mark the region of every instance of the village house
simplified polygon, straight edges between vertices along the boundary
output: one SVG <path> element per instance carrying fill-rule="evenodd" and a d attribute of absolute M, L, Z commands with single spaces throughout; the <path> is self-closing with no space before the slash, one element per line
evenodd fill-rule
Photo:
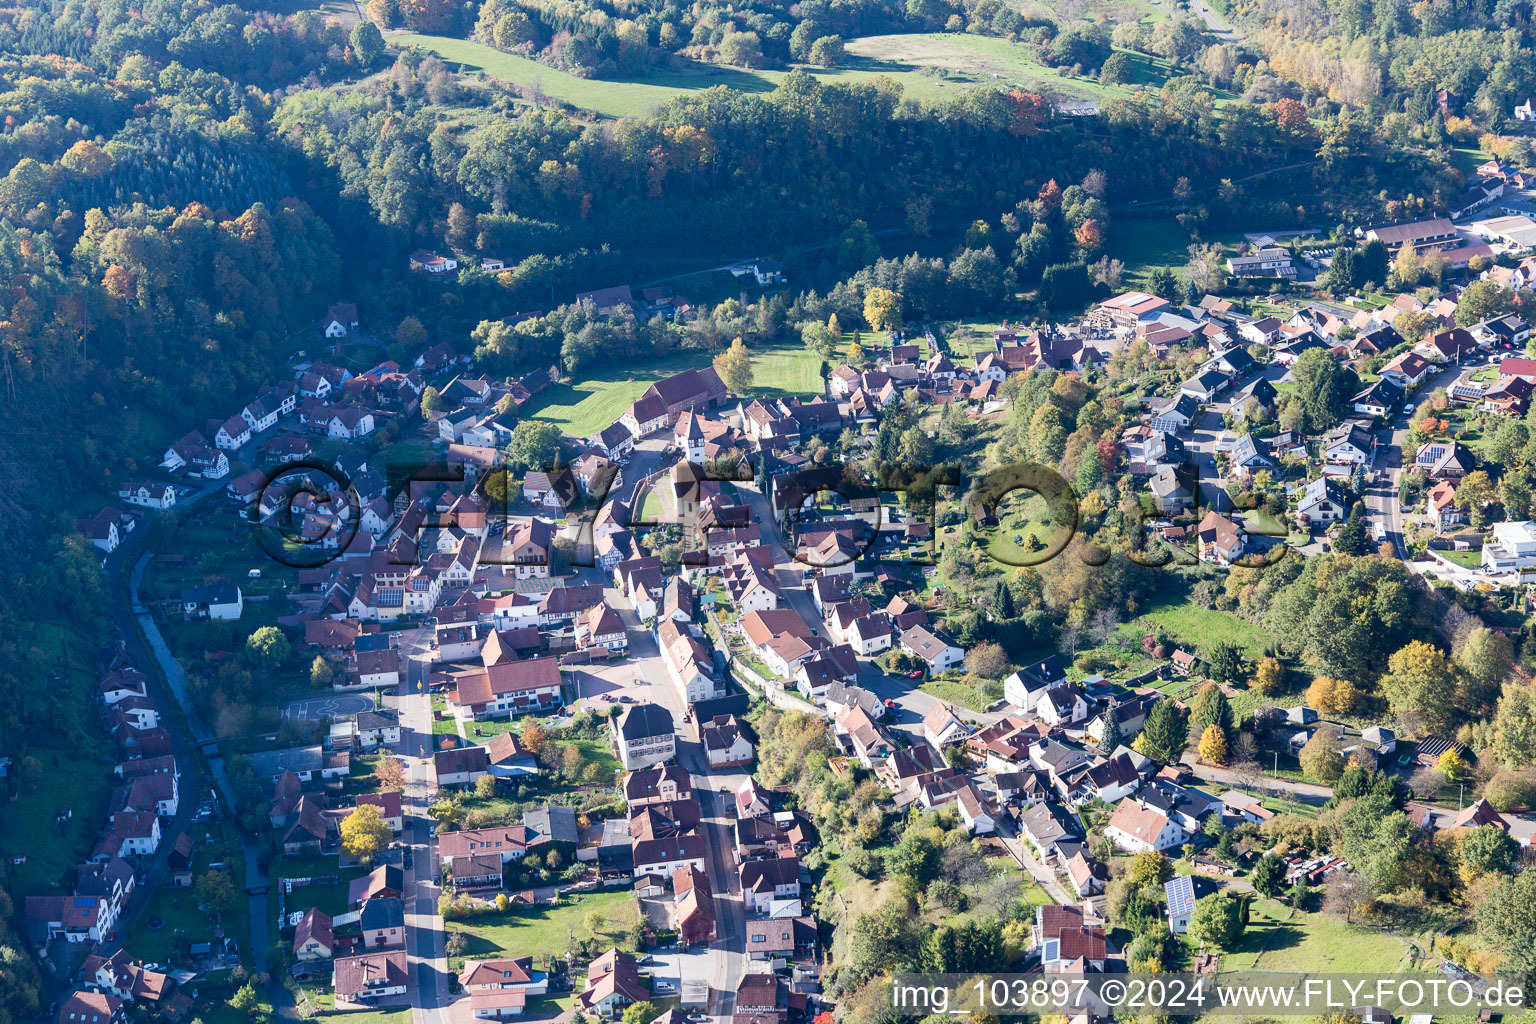
<path fill-rule="evenodd" d="M 701 724 L 700 729 L 701 738 L 711 770 L 750 764 L 755 754 L 752 745 L 742 731 L 735 715 L 719 715 Z"/>
<path fill-rule="evenodd" d="M 1105 829 L 1105 836 L 1118 848 L 1130 854 L 1148 850 L 1164 851 L 1181 844 L 1189 837 L 1184 830 L 1162 813 L 1127 797 L 1118 804 Z"/>
<path fill-rule="evenodd" d="M 929 674 L 935 675 L 963 663 L 965 651 L 944 633 L 926 625 L 915 625 L 901 633 L 900 644 L 902 650 L 923 662 Z"/>
<path fill-rule="evenodd" d="M 676 754 L 676 739 L 672 717 L 669 711 L 657 704 L 626 704 L 619 715 L 612 719 L 612 732 L 619 758 L 624 768 L 632 771 L 671 760 Z"/>
<path fill-rule="evenodd" d="M 361 955 L 335 959 L 333 963 L 332 988 L 337 1008 L 374 1006 L 406 995 L 409 991 L 409 977 L 406 951 L 402 949 L 367 953 Z"/>

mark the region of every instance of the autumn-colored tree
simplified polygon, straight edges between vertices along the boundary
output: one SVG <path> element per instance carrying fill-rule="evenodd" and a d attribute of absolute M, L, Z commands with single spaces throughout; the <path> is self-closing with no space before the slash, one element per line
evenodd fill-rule
<path fill-rule="evenodd" d="M 1330 727 L 1323 727 L 1316 730 L 1299 754 L 1299 762 L 1304 773 L 1312 780 L 1323 783 L 1330 783 L 1338 779 L 1344 768 L 1343 759 L 1339 752 L 1335 730 Z"/>
<path fill-rule="evenodd" d="M 1349 714 L 1358 709 L 1362 696 L 1357 688 L 1350 681 L 1323 676 L 1318 676 L 1309 686 L 1307 692 L 1307 703 L 1321 712 L 1329 715 Z"/>
<path fill-rule="evenodd" d="M 740 337 L 736 337 L 728 349 L 715 356 L 711 363 L 721 380 L 731 392 L 741 394 L 750 389 L 753 382 L 753 369 L 750 354 Z"/>
<path fill-rule="evenodd" d="M 393 832 L 383 818 L 379 806 L 375 804 L 359 804 L 348 816 L 342 819 L 338 827 L 342 848 L 356 860 L 367 861 L 390 842 Z"/>
<path fill-rule="evenodd" d="M 1037 199 L 1046 210 L 1054 210 L 1060 207 L 1062 200 L 1062 190 L 1053 177 L 1042 185 L 1038 192 Z"/>
<path fill-rule="evenodd" d="M 427 33 L 440 33 L 445 32 L 452 27 L 456 7 L 447 0 L 399 0 L 399 10 L 407 26 L 416 31 Z"/>
<path fill-rule="evenodd" d="M 1436 763 L 1436 768 L 1445 778 L 1448 782 L 1457 783 L 1467 781 L 1471 776 L 1471 766 L 1461 755 L 1456 748 L 1452 747 L 1441 754 Z"/>
<path fill-rule="evenodd" d="M 1174 870 L 1172 865 L 1164 854 L 1155 850 L 1144 850 L 1136 853 L 1133 857 L 1129 872 L 1131 884 L 1138 888 L 1150 884 L 1161 885 L 1173 877 Z"/>
<path fill-rule="evenodd" d="M 1250 688 L 1262 695 L 1270 695 L 1278 692 L 1283 682 L 1284 673 L 1279 661 L 1273 657 L 1263 657 L 1258 662 L 1255 668 L 1254 674 L 1250 682 Z"/>
<path fill-rule="evenodd" d="M 541 752 L 547 737 L 546 730 L 535 721 L 530 721 L 520 731 L 519 736 L 520 744 L 531 753 L 536 755 Z"/>
<path fill-rule="evenodd" d="M 863 365 L 866 357 L 858 331 L 853 331 L 844 354 L 845 360 L 850 367 L 857 368 Z"/>
<path fill-rule="evenodd" d="M 1103 242 L 1101 227 L 1095 219 L 1090 218 L 1083 221 L 1074 232 L 1074 238 L 1078 246 L 1087 253 L 1094 254 L 1099 250 Z"/>
<path fill-rule="evenodd" d="M 1311 130 L 1306 107 L 1297 99 L 1285 97 L 1275 103 L 1275 115 L 1277 124 L 1285 131 L 1295 134 L 1300 134 Z"/>
<path fill-rule="evenodd" d="M 889 289 L 881 287 L 872 287 L 865 292 L 863 311 L 865 318 L 873 330 L 888 330 L 900 325 L 902 314 L 902 301 L 900 295 Z"/>
<path fill-rule="evenodd" d="M 1027 136 L 1037 134 L 1040 130 L 1040 124 L 1048 113 L 1048 107 L 1042 95 L 1038 93 L 1014 90 L 1006 94 L 1010 115 L 1009 133 L 1019 136 Z"/>
<path fill-rule="evenodd" d="M 1432 729 L 1450 725 L 1459 715 L 1456 705 L 1457 686 L 1454 669 L 1442 650 L 1424 641 L 1413 640 L 1389 657 L 1387 673 L 1382 677 L 1381 685 L 1394 712 L 1418 714 Z"/>
<path fill-rule="evenodd" d="M 406 773 L 402 761 L 392 756 L 386 755 L 381 757 L 375 770 L 375 778 L 381 790 L 402 790 L 406 781 Z"/>
<path fill-rule="evenodd" d="M 1215 765 L 1226 765 L 1228 758 L 1228 747 L 1226 735 L 1220 726 L 1213 724 L 1206 727 L 1199 744 L 1199 755 L 1202 761 Z"/>

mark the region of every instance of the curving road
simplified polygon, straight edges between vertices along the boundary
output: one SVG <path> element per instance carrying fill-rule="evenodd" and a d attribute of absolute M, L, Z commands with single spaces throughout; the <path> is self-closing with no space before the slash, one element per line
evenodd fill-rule
<path fill-rule="evenodd" d="M 190 695 L 181 665 L 168 648 L 150 612 L 140 611 L 139 586 L 151 552 L 141 550 L 150 531 L 142 528 L 131 533 L 106 560 L 105 569 L 112 600 L 111 616 L 131 658 L 146 670 L 153 661 L 161 672 L 145 672 L 150 695 L 162 711 L 162 722 L 170 735 L 172 750 L 181 771 L 178 814 L 165 834 L 170 837 L 190 825 L 194 809 L 211 781 L 222 798 L 223 812 L 235 821 L 235 795 L 217 751 L 217 736 L 201 715 Z M 256 973 L 266 975 L 270 935 L 267 890 L 268 880 L 257 844 L 237 823 L 235 830 L 241 844 L 251 926 L 249 958 Z M 124 935 L 166 876 L 170 842 L 164 842 L 146 870 L 146 879 L 136 890 L 117 931 Z M 276 1010 L 285 1017 L 296 1016 L 289 992 L 270 977 L 265 986 Z M 214 480 L 178 502 L 177 508 L 188 508 L 224 491 L 224 483 Z M 120 946 L 119 941 L 101 947 L 108 954 Z"/>

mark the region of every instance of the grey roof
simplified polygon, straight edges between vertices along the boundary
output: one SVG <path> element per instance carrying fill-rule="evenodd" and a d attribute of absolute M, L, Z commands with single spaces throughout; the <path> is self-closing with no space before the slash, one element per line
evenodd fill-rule
<path fill-rule="evenodd" d="M 1251 433 L 1241 435 L 1234 444 L 1229 456 L 1231 462 L 1236 465 L 1246 466 L 1256 462 L 1271 463 L 1272 459 L 1266 445 Z"/>
<path fill-rule="evenodd" d="M 1198 412 L 1198 405 L 1192 397 L 1182 393 L 1158 406 L 1154 407 L 1153 417 L 1158 418 L 1166 415 L 1171 411 L 1176 410 L 1187 418 L 1192 419 Z"/>
<path fill-rule="evenodd" d="M 575 844 L 580 841 L 575 812 L 571 807 L 556 805 L 547 805 L 524 812 L 523 825 L 528 831 L 528 845 L 535 845 L 545 842 L 563 842 Z"/>
<path fill-rule="evenodd" d="M 1304 507 L 1321 502 L 1324 498 L 1338 505 L 1342 509 L 1348 509 L 1348 498 L 1342 487 L 1334 479 L 1327 477 L 1322 477 L 1308 484 L 1304 490 L 1298 505 Z"/>
<path fill-rule="evenodd" d="M 391 897 L 368 899 L 363 903 L 359 923 L 364 930 L 396 928 L 403 928 L 404 924 L 403 902 L 398 898 Z"/>
<path fill-rule="evenodd" d="M 1239 392 L 1234 401 L 1250 397 L 1265 405 L 1271 405 L 1277 397 L 1277 391 L 1267 378 L 1260 377 L 1246 386 Z"/>
<path fill-rule="evenodd" d="M 620 736 L 627 740 L 671 734 L 675 729 L 670 711 L 660 705 L 648 703 L 626 705 L 617 720 L 617 729 Z"/>
<path fill-rule="evenodd" d="M 1402 388 L 1390 378 L 1381 378 L 1368 386 L 1352 399 L 1352 403 L 1372 402 L 1389 408 L 1395 405 L 1402 395 Z"/>
<path fill-rule="evenodd" d="M 1220 388 L 1227 380 L 1227 375 L 1215 368 L 1210 368 L 1183 383 L 1182 388 L 1196 388 L 1206 393 L 1212 393 Z"/>
<path fill-rule="evenodd" d="M 1332 447 L 1345 441 L 1362 450 L 1368 451 L 1372 445 L 1372 437 L 1368 430 L 1360 422 L 1350 421 L 1337 426 L 1324 437 L 1324 448 Z"/>
<path fill-rule="evenodd" d="M 286 771 L 292 771 L 298 774 L 321 771 L 323 763 L 323 748 L 317 744 L 312 746 L 298 747 L 252 753 L 247 757 L 257 778 L 276 778 Z"/>
<path fill-rule="evenodd" d="M 1187 495 L 1191 492 L 1179 479 L 1172 466 L 1162 466 L 1152 478 L 1149 484 L 1152 491 L 1159 496 L 1175 495 L 1181 491 Z"/>
<path fill-rule="evenodd" d="M 876 718 L 883 714 L 884 709 L 882 701 L 872 692 L 857 685 L 845 683 L 840 680 L 834 680 L 828 688 L 825 697 L 826 702 L 842 705 L 859 707 L 872 717 Z"/>
<path fill-rule="evenodd" d="M 1053 844 L 1062 840 L 1075 838 L 1077 833 L 1057 812 L 1053 804 L 1043 802 L 1037 803 L 1023 811 L 1019 816 L 1020 828 L 1042 848 L 1048 848 Z"/>
<path fill-rule="evenodd" d="M 237 602 L 240 595 L 238 587 L 229 581 L 210 585 L 182 589 L 181 598 L 183 604 L 224 604 Z"/>
<path fill-rule="evenodd" d="M 1185 447 L 1181 439 L 1171 432 L 1163 431 L 1154 431 L 1143 447 L 1143 461 L 1153 463 L 1182 463 L 1185 458 Z"/>

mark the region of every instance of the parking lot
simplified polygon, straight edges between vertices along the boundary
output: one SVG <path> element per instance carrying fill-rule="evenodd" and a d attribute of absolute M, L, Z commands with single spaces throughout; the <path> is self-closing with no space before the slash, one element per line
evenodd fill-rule
<path fill-rule="evenodd" d="M 627 661 L 608 666 L 596 665 L 579 667 L 570 672 L 580 703 L 589 706 L 608 706 L 613 704 L 630 702 L 641 703 L 652 702 L 652 684 L 644 678 L 635 662 Z"/>

